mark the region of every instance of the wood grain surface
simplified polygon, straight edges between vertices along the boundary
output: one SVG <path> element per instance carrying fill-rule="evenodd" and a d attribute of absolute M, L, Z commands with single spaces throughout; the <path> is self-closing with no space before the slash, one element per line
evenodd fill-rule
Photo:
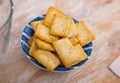
<path fill-rule="evenodd" d="M 110 71 L 108 67 L 117 56 L 120 55 L 120 0 L 13 0 L 14 2 L 14 8 L 15 6 L 14 12 L 11 30 L 10 42 L 8 48 L 7 56 L 4 59 L 2 63 L 0 63 L 0 83 L 120 83 L 120 78 L 119 78 L 114 74 Z M 40 69 L 34 65 L 26 58 L 21 49 L 20 43 L 20 39 L 22 31 L 23 30 L 25 25 L 32 19 L 37 16 L 39 16 L 46 13 L 47 9 L 51 6 L 53 6 L 61 10 L 67 15 L 69 15 L 74 18 L 80 20 L 84 20 L 96 36 L 96 40 L 94 42 L 92 55 L 89 59 L 88 62 L 79 68 L 70 72 L 64 73 L 58 73 L 48 72 Z"/>

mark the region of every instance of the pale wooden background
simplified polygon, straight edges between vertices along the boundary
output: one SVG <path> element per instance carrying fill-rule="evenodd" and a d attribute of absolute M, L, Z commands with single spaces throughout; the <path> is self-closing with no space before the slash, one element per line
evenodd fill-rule
<path fill-rule="evenodd" d="M 8 49 L 7 56 L 4 58 L 3 63 L 0 64 L 0 83 L 120 83 L 120 79 L 109 70 L 108 67 L 115 58 L 119 55 L 120 55 L 120 0 L 14 0 L 14 6 L 15 6 L 12 25 L 11 31 L 10 42 Z M 40 69 L 33 65 L 24 55 L 21 49 L 20 45 L 20 41 L 21 33 L 25 25 L 26 24 L 33 18 L 42 14 L 45 14 L 49 6 L 54 6 L 59 9 L 63 11 L 64 13 L 73 17 L 76 19 L 80 20 L 84 20 L 92 31 L 94 32 L 96 36 L 96 40 L 94 41 L 94 45 L 92 55 L 89 59 L 87 63 L 79 68 L 70 72 L 64 73 L 59 73 L 47 72 Z"/>

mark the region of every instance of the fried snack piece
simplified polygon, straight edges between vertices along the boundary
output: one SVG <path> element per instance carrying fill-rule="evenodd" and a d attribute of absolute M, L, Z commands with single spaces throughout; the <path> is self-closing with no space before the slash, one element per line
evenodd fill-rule
<path fill-rule="evenodd" d="M 31 46 L 33 41 L 34 41 L 35 37 L 34 35 L 29 39 L 28 44 L 31 48 Z"/>
<path fill-rule="evenodd" d="M 41 21 L 36 21 L 31 23 L 31 25 L 34 31 L 35 29 L 36 31 L 36 29 L 40 22 L 41 25 L 43 22 L 43 20 L 39 20 Z"/>
<path fill-rule="evenodd" d="M 78 44 L 74 46 L 74 48 L 76 51 L 80 56 L 81 60 L 84 60 L 88 58 L 88 57 L 84 51 L 82 47 L 82 46 L 79 45 L 81 44 Z"/>
<path fill-rule="evenodd" d="M 71 19 L 70 21 L 71 18 L 67 16 L 59 15 L 55 15 L 55 17 L 51 26 L 50 31 L 51 34 L 56 36 L 63 37 L 67 36 L 69 32 L 71 24 Z"/>
<path fill-rule="evenodd" d="M 51 44 L 46 42 L 39 39 L 36 39 L 35 42 L 38 48 L 51 51 L 55 51 L 55 50 Z"/>
<path fill-rule="evenodd" d="M 83 21 L 79 21 L 81 22 L 77 23 L 78 31 L 78 35 L 77 36 L 81 45 L 83 46 L 89 43 L 94 40 L 95 40 L 95 37 L 93 33 L 91 32 Z"/>
<path fill-rule="evenodd" d="M 52 71 L 60 64 L 60 60 L 53 54 L 49 51 L 45 50 L 41 50 L 40 49 L 36 50 L 33 54 L 33 57 L 40 63 L 44 66 L 50 71 Z"/>
<path fill-rule="evenodd" d="M 73 46 L 74 45 L 75 45 L 79 43 L 79 41 L 77 37 L 75 36 L 74 36 L 69 39 Z"/>
<path fill-rule="evenodd" d="M 76 25 L 72 19 L 71 17 L 71 24 L 69 34 L 66 36 L 69 38 L 76 36 L 78 33 L 77 34 L 77 29 Z"/>
<path fill-rule="evenodd" d="M 47 41 L 45 42 L 52 43 L 54 41 L 58 40 L 58 37 L 54 36 L 49 33 L 49 28 L 41 24 L 39 24 L 36 30 L 35 35 L 37 37 L 42 40 Z"/>
<path fill-rule="evenodd" d="M 34 51 L 38 49 L 38 48 L 35 43 L 34 41 L 33 41 L 29 51 L 29 55 L 33 56 Z"/>
<path fill-rule="evenodd" d="M 61 39 L 57 41 L 53 42 L 53 45 L 56 50 L 56 52 L 57 52 L 60 59 L 66 68 L 69 68 L 74 65 L 80 62 L 81 60 L 80 55 L 75 51 L 73 46 L 72 45 L 72 44 L 69 40 L 68 38 L 64 38 L 62 39 Z"/>
<path fill-rule="evenodd" d="M 54 18 L 55 13 L 56 14 L 61 15 L 63 15 L 63 12 L 53 7 L 50 7 L 48 10 L 47 14 L 44 21 L 44 25 L 47 25 L 45 26 L 50 27 L 52 22 Z"/>
<path fill-rule="evenodd" d="M 60 62 L 60 66 L 64 66 L 57 53 L 56 52 L 52 52 L 54 55 L 58 57 L 61 63 Z"/>

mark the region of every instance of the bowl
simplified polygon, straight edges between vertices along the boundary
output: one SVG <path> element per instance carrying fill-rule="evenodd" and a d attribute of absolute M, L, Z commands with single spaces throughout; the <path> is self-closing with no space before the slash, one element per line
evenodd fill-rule
<path fill-rule="evenodd" d="M 44 20 L 44 19 L 46 15 L 44 15 L 36 17 L 33 19 L 27 24 L 22 32 L 21 39 L 21 47 L 26 57 L 35 65 L 39 68 L 44 70 L 48 70 L 46 68 L 31 56 L 28 54 L 30 53 L 28 53 L 30 48 L 28 44 L 29 39 L 33 36 L 34 32 L 34 31 L 31 26 L 31 24 L 30 26 L 31 22 L 42 20 Z M 66 68 L 62 66 L 58 66 L 53 72 L 67 72 L 75 69 L 80 67 L 84 64 L 86 63 L 89 58 L 91 54 L 92 50 L 93 43 L 91 41 L 90 43 L 84 46 L 83 47 L 84 50 L 88 57 L 88 59 L 85 60 L 80 62 L 80 63 L 77 64 L 70 68 Z M 72 18 L 75 24 L 76 23 L 78 22 L 76 19 Z"/>

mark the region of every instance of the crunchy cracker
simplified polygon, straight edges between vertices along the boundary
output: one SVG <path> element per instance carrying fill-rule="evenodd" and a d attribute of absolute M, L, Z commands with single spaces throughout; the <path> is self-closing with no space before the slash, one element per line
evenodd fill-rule
<path fill-rule="evenodd" d="M 79 21 L 81 22 L 77 23 L 78 31 L 78 35 L 77 36 L 81 45 L 83 46 L 89 43 L 95 39 L 95 37 L 93 33 L 91 32 L 83 21 Z"/>
<path fill-rule="evenodd" d="M 80 56 L 81 60 L 84 60 L 88 58 L 88 57 L 84 51 L 82 47 L 82 46 L 79 45 L 81 44 L 78 44 L 74 46 L 74 48 L 76 51 Z"/>
<path fill-rule="evenodd" d="M 80 55 L 75 51 L 73 46 L 71 42 L 70 42 L 68 38 L 64 38 L 62 39 L 61 39 L 57 41 L 53 42 L 53 45 L 56 50 L 56 52 L 57 52 L 60 59 L 67 69 L 68 68 L 69 68 L 74 65 L 80 62 L 81 60 Z"/>
<path fill-rule="evenodd" d="M 50 7 L 48 10 L 48 11 L 45 18 L 44 23 L 47 27 L 50 27 L 52 22 L 54 18 L 55 13 L 56 14 L 61 15 L 63 15 L 63 12 L 53 7 Z"/>
<path fill-rule="evenodd" d="M 36 21 L 31 23 L 31 25 L 34 31 L 35 29 L 36 31 L 36 29 L 40 22 L 41 25 L 43 22 L 43 20 L 39 20 L 41 21 Z"/>
<path fill-rule="evenodd" d="M 46 42 L 39 39 L 36 39 L 35 42 L 38 48 L 51 51 L 55 51 L 55 50 L 51 44 Z"/>
<path fill-rule="evenodd" d="M 79 41 L 77 37 L 75 36 L 71 37 L 69 40 L 71 41 L 72 45 L 75 45 L 79 43 Z"/>
<path fill-rule="evenodd" d="M 40 63 L 44 66 L 50 71 L 52 71 L 60 64 L 60 60 L 53 54 L 49 51 L 45 50 L 38 50 L 40 49 L 36 50 L 33 54 L 33 57 Z"/>
<path fill-rule="evenodd" d="M 42 40 L 47 41 L 45 42 L 52 43 L 54 41 L 58 40 L 58 37 L 51 35 L 49 31 L 49 28 L 41 24 L 40 23 L 36 30 L 35 35 L 37 37 Z"/>
<path fill-rule="evenodd" d="M 55 17 L 51 26 L 50 31 L 51 34 L 56 36 L 63 37 L 67 36 L 69 32 L 71 24 L 71 19 L 70 21 L 71 18 L 67 16 L 59 15 L 55 15 Z"/>

